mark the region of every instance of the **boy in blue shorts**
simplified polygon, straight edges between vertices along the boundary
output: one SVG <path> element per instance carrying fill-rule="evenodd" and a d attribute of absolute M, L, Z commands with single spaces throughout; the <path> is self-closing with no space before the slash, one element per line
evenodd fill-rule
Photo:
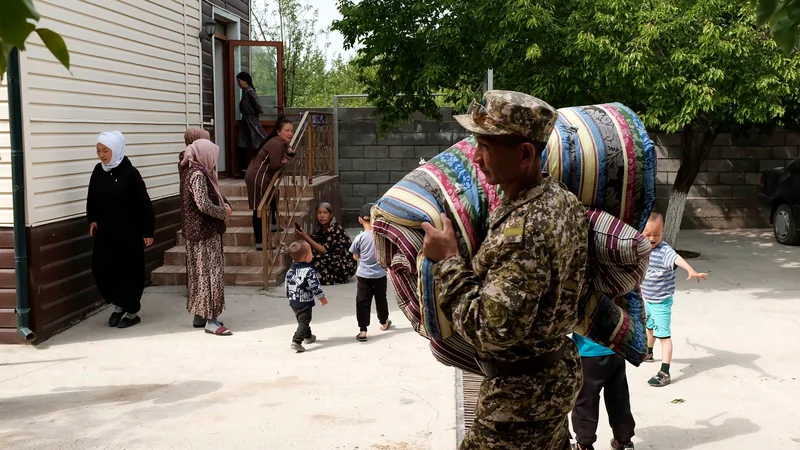
<path fill-rule="evenodd" d="M 645 301 L 648 341 L 648 353 L 644 362 L 654 362 L 653 351 L 656 338 L 661 342 L 662 350 L 662 363 L 660 371 L 648 381 L 649 386 L 662 387 L 670 384 L 671 379 L 669 370 L 672 357 L 671 324 L 671 316 L 676 280 L 676 269 L 680 267 L 688 272 L 688 280 L 694 278 L 699 281 L 707 279 L 708 274 L 696 272 L 673 248 L 663 241 L 664 219 L 659 213 L 653 212 L 650 216 L 643 235 L 650 240 L 652 250 L 649 259 L 649 266 L 644 280 L 641 285 L 642 296 Z"/>

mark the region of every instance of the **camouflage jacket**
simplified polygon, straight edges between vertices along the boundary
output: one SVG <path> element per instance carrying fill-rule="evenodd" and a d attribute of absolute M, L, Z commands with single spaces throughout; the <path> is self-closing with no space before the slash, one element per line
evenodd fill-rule
<path fill-rule="evenodd" d="M 488 234 L 471 265 L 458 255 L 442 261 L 435 266 L 434 271 L 439 289 L 437 298 L 443 313 L 452 323 L 455 330 L 476 348 L 480 358 L 515 361 L 557 350 L 578 321 L 578 302 L 588 289 L 588 221 L 584 207 L 564 185 L 546 176 L 543 182 L 512 199 L 507 199 L 492 213 Z"/>

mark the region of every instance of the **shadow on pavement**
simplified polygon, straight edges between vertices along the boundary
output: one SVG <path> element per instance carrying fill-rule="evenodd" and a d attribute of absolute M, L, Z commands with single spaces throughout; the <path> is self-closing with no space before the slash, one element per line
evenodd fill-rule
<path fill-rule="evenodd" d="M 222 384 L 218 382 L 197 380 L 168 384 L 144 384 L 134 385 L 69 387 L 55 388 L 52 393 L 36 395 L 30 395 L 0 399 L 0 421 L 13 420 L 18 421 L 22 418 L 29 418 L 101 404 L 133 404 L 151 401 L 155 404 L 169 404 L 186 400 L 212 393 L 221 388 Z"/>
<path fill-rule="evenodd" d="M 775 378 L 756 365 L 755 361 L 761 358 L 761 355 L 753 354 L 736 353 L 724 350 L 693 343 L 687 338 L 686 343 L 695 348 L 699 348 L 710 354 L 710 355 L 699 358 L 685 359 L 673 359 L 674 363 L 686 364 L 689 365 L 681 370 L 681 375 L 672 379 L 673 382 L 683 382 L 701 373 L 733 365 L 754 371 L 758 373 L 760 377 Z"/>
<path fill-rule="evenodd" d="M 723 413 L 706 420 L 699 420 L 695 424 L 703 428 L 683 428 L 667 425 L 659 425 L 637 429 L 637 434 L 651 449 L 668 450 L 685 450 L 694 448 L 699 445 L 723 441 L 739 436 L 758 432 L 762 428 L 746 418 L 727 418 L 719 425 L 715 425 L 710 422 L 724 414 Z"/>
<path fill-rule="evenodd" d="M 341 336 L 327 338 L 321 335 L 314 344 L 306 345 L 306 352 L 317 351 L 324 351 L 331 348 L 344 345 L 353 346 L 365 346 L 375 342 L 399 333 L 410 332 L 414 331 L 410 329 L 402 330 L 395 328 L 385 331 L 376 330 L 378 331 L 368 333 L 368 338 L 367 342 L 359 342 L 354 337 L 359 333 L 356 327 L 356 331 L 350 336 L 345 337 Z M 313 322 L 312 327 L 313 330 Z"/>
<path fill-rule="evenodd" d="M 32 364 L 47 364 L 67 362 L 72 361 L 86 359 L 86 357 L 71 357 L 67 358 L 44 360 L 38 360 L 26 361 L 7 363 L 0 363 L 0 367 L 7 366 L 16 366 Z"/>

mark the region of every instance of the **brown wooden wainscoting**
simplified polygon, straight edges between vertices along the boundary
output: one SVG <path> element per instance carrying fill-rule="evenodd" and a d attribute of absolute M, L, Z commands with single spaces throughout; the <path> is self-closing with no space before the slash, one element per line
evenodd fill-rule
<path fill-rule="evenodd" d="M 22 343 L 23 341 L 18 335 L 16 331 L 17 323 L 17 319 L 15 310 L 16 306 L 16 294 L 13 227 L 2 227 L 0 230 L 0 344 L 17 343 Z"/>
<path fill-rule="evenodd" d="M 71 327 L 105 304 L 95 286 L 91 270 L 92 241 L 88 234 L 88 224 L 85 218 L 76 218 L 50 224 L 28 228 L 28 257 L 31 315 L 31 328 L 37 335 L 36 343 L 40 343 L 57 333 Z M 175 245 L 177 233 L 180 228 L 180 200 L 178 196 L 153 201 L 156 218 L 155 244 L 146 250 L 146 276 L 149 281 L 151 271 L 163 264 L 164 252 Z M 14 288 L 12 254 L 10 286 Z M 0 287 L 6 287 L 4 276 L 0 271 Z"/>

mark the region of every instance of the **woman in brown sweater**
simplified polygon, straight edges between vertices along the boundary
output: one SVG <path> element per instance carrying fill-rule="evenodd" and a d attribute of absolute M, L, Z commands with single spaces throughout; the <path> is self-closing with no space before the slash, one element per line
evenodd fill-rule
<path fill-rule="evenodd" d="M 224 270 L 223 235 L 226 231 L 225 218 L 231 215 L 231 207 L 226 203 L 220 192 L 216 169 L 219 147 L 205 139 L 198 139 L 188 146 L 180 165 L 183 169 L 181 185 L 182 216 L 183 234 L 186 241 L 186 248 L 188 295 L 187 311 L 205 320 L 205 333 L 223 336 L 228 336 L 232 334 L 218 319 L 225 307 L 224 294 Z"/>
<path fill-rule="evenodd" d="M 277 120 L 274 130 L 268 135 L 268 139 L 257 155 L 249 164 L 245 177 L 249 204 L 253 212 L 253 228 L 255 236 L 256 249 L 262 250 L 262 232 L 261 221 L 258 217 L 258 208 L 275 173 L 284 167 L 295 155 L 289 145 L 294 135 L 294 128 L 292 122 L 287 118 L 282 116 Z M 270 203 L 272 231 L 277 231 L 277 214 L 278 200 L 276 194 Z"/>

